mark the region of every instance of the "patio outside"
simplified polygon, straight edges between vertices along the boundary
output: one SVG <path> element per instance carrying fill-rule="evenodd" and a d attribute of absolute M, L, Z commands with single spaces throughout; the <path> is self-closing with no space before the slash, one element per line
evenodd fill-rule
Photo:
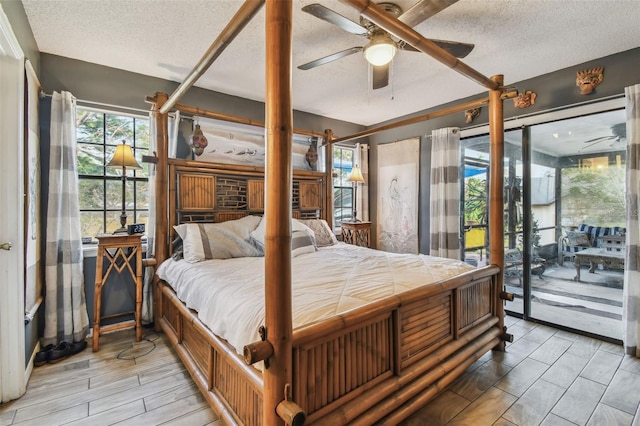
<path fill-rule="evenodd" d="M 626 136 L 620 124 L 625 122 L 624 109 L 524 127 L 505 132 L 504 230 L 505 253 L 512 257 L 521 254 L 519 264 L 516 260 L 506 270 L 504 283 L 507 291 L 515 294 L 515 301 L 505 303 L 505 311 L 522 314 L 528 309 L 528 317 L 612 339 L 622 340 L 622 302 L 624 267 L 625 186 Z M 486 185 L 488 172 L 488 140 L 485 135 L 463 140 L 465 164 L 465 190 L 463 204 L 465 240 L 465 262 L 480 266 L 487 263 Z M 592 233 L 582 245 L 570 246 L 576 237 L 586 238 L 587 225 Z M 616 235 L 618 247 L 613 249 L 607 246 L 609 235 Z M 524 298 L 530 285 L 530 306 Z M 574 251 L 584 251 L 576 257 Z"/>

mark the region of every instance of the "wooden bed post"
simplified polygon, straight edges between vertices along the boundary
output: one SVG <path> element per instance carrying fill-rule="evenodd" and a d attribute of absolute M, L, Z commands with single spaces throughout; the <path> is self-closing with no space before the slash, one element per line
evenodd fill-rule
<path fill-rule="evenodd" d="M 168 219 L 167 215 L 168 209 L 167 205 L 168 179 L 168 113 L 160 113 L 160 109 L 169 97 L 166 93 L 157 92 L 155 95 L 154 116 L 156 131 L 156 151 L 155 155 L 158 160 L 155 166 L 155 199 L 156 217 L 155 240 L 155 257 L 158 266 L 167 258 L 168 244 Z M 160 325 L 158 320 L 162 317 L 162 307 L 160 303 L 160 296 L 158 293 L 158 286 L 154 284 L 154 327 L 156 331 L 160 331 Z"/>
<path fill-rule="evenodd" d="M 495 290 L 496 315 L 498 316 L 500 329 L 504 331 L 504 311 L 503 302 L 498 296 L 502 290 L 503 283 L 504 251 L 503 189 L 504 185 L 503 179 L 504 169 L 504 128 L 503 101 L 501 97 L 503 90 L 503 75 L 495 75 L 491 79 L 498 84 L 498 89 L 490 89 L 489 96 L 490 160 L 489 209 L 489 260 L 490 264 L 499 266 L 500 270 Z M 494 349 L 505 350 L 505 344 L 502 340 Z"/>
<path fill-rule="evenodd" d="M 266 131 L 265 216 L 266 223 L 265 236 L 265 317 L 266 339 L 273 346 L 274 352 L 263 372 L 264 388 L 263 425 L 284 425 L 283 421 L 276 412 L 278 406 L 285 398 L 285 387 L 292 383 L 292 303 L 291 274 L 292 160 L 293 116 L 291 94 L 292 41 L 292 25 L 293 5 L 291 0 L 266 0 L 266 95 L 265 99 L 266 115 Z"/>

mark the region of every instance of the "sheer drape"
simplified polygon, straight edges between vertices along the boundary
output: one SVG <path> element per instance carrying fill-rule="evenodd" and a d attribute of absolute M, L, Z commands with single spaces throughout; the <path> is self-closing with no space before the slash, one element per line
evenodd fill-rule
<path fill-rule="evenodd" d="M 88 334 L 89 324 L 84 291 L 83 262 L 78 192 L 76 137 L 76 103 L 70 92 L 53 93 L 51 106 L 49 190 L 47 211 L 45 284 L 46 292 L 45 305 L 45 325 L 43 345 L 62 342 L 75 342 L 83 340 Z"/>
<path fill-rule="evenodd" d="M 368 185 L 369 181 L 368 166 L 368 144 L 357 143 L 354 153 L 354 164 L 358 164 L 365 181 L 364 183 L 360 183 L 357 194 L 358 196 L 356 202 L 356 209 L 359 214 L 359 218 L 363 221 L 369 221 L 369 190 Z"/>
<path fill-rule="evenodd" d="M 460 259 L 460 175 L 460 133 L 458 128 L 444 128 L 432 130 L 431 168 L 430 223 L 430 255 L 456 259 Z"/>
<path fill-rule="evenodd" d="M 148 220 L 148 224 L 146 228 L 147 241 L 146 248 L 146 258 L 152 258 L 155 254 L 155 244 L 156 210 L 155 205 L 156 193 L 155 186 L 156 164 L 150 164 L 149 168 L 148 197 L 149 203 Z M 149 266 L 144 270 L 143 289 L 142 322 L 149 323 L 153 322 L 153 279 L 155 271 L 155 267 Z M 169 136 L 168 143 L 169 154 L 170 158 L 175 158 L 178 144 L 180 115 L 177 111 L 175 116 L 168 116 L 168 132 Z M 157 131 L 154 112 L 151 112 L 149 116 L 149 156 L 157 151 Z"/>
<path fill-rule="evenodd" d="M 625 349 L 628 354 L 640 357 L 639 343 L 640 339 L 640 326 L 639 322 L 640 302 L 640 276 L 638 247 L 640 242 L 640 228 L 638 214 L 640 202 L 640 85 L 636 85 L 625 88 L 627 122 L 626 129 L 628 149 L 627 153 L 626 184 L 627 203 L 626 214 L 626 249 L 623 298 L 623 336 Z"/>

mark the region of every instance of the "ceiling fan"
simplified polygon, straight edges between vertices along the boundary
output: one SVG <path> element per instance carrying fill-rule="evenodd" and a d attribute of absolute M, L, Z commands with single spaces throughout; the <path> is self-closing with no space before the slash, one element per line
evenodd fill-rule
<path fill-rule="evenodd" d="M 589 148 L 599 143 L 612 141 L 608 147 L 613 147 L 617 143 L 621 142 L 622 140 L 626 140 L 626 123 L 618 123 L 611 126 L 611 130 L 612 134 L 607 136 L 595 138 L 590 140 L 585 141 L 584 144 L 588 144 L 583 149 Z"/>
<path fill-rule="evenodd" d="M 389 73 L 389 64 L 398 50 L 413 51 L 418 50 L 401 40 L 397 41 L 386 31 L 365 18 L 361 16 L 359 24 L 318 3 L 304 6 L 303 11 L 323 20 L 335 25 L 348 32 L 366 37 L 370 42 L 364 46 L 353 47 L 298 66 L 302 70 L 308 70 L 342 58 L 358 52 L 363 51 L 366 60 L 372 65 L 373 81 L 373 89 L 378 89 L 388 85 Z M 404 13 L 400 7 L 392 3 L 377 3 L 385 11 L 411 27 L 413 27 L 459 0 L 420 0 Z M 463 58 L 469 54 L 474 47 L 472 44 L 432 39 L 430 40 L 456 57 Z"/>

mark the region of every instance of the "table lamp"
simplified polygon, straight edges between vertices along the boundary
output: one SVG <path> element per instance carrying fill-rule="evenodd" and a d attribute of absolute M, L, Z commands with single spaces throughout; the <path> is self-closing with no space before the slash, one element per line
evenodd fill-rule
<path fill-rule="evenodd" d="M 127 232 L 126 224 L 127 220 L 126 211 L 126 169 L 141 170 L 142 168 L 135 158 L 131 146 L 127 145 L 125 140 L 123 140 L 121 145 L 117 146 L 113 156 L 106 167 L 111 168 L 122 168 L 122 212 L 120 218 L 121 228 L 117 229 L 114 233 L 118 233 Z"/>
<path fill-rule="evenodd" d="M 348 181 L 353 182 L 354 190 L 354 197 L 352 205 L 353 207 L 353 222 L 359 222 L 359 219 L 357 217 L 357 190 L 359 182 L 364 184 L 365 180 L 358 165 L 355 165 L 353 168 L 351 173 L 347 179 Z"/>

